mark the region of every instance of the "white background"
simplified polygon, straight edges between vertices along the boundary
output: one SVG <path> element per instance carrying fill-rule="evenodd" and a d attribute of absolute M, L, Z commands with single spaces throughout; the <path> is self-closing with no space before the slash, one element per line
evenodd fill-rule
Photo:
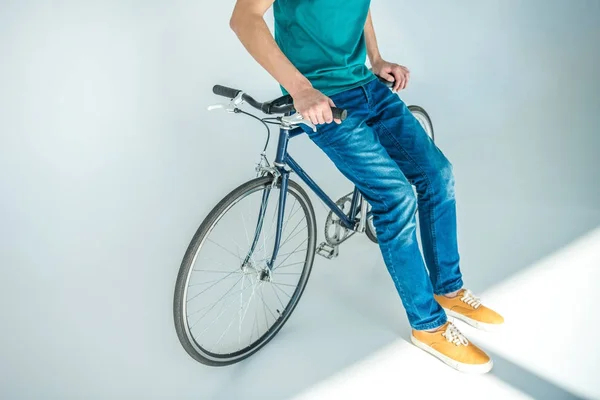
<path fill-rule="evenodd" d="M 401 398 L 401 393 L 469 398 L 489 395 L 542 398 L 600 397 L 600 388 L 593 367 L 600 353 L 591 325 L 598 322 L 598 249 L 600 245 L 600 157 L 600 78 L 600 2 L 595 0 L 373 1 L 373 16 L 383 57 L 409 66 L 413 81 L 401 96 L 407 103 L 423 105 L 432 116 L 439 146 L 454 164 L 457 181 L 460 247 L 466 284 L 507 315 L 507 330 L 495 337 L 465 330 L 495 353 L 496 370 L 486 377 L 459 376 L 409 345 L 407 320 L 377 248 L 364 237 L 353 238 L 335 261 L 318 258 L 307 290 L 294 315 L 274 341 L 247 362 L 221 370 L 196 364 L 181 348 L 174 331 L 171 311 L 174 282 L 186 246 L 204 216 L 230 190 L 251 177 L 266 133 L 260 125 L 237 115 L 206 111 L 206 106 L 218 100 L 210 90 L 217 83 L 244 89 L 263 101 L 280 95 L 277 85 L 247 54 L 227 25 L 234 1 L 3 1 L 0 9 L 0 398 L 15 398 L 175 398 L 228 399 L 346 398 L 347 391 L 365 396 L 377 389 L 376 398 Z M 290 151 L 333 198 L 346 194 L 352 187 L 306 137 L 293 140 Z M 322 228 L 324 208 L 314 199 Z"/>

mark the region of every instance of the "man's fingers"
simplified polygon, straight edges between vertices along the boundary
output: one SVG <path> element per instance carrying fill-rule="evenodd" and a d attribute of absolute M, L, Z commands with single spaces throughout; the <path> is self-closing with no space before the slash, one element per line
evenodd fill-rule
<path fill-rule="evenodd" d="M 393 82 L 395 79 L 394 75 L 390 73 L 383 71 L 382 70 L 379 74 L 380 77 L 388 81 L 389 82 Z"/>
<path fill-rule="evenodd" d="M 318 124 L 325 124 L 325 118 L 322 111 L 321 111 L 317 113 Z"/>
<path fill-rule="evenodd" d="M 393 90 L 397 92 L 398 91 L 403 90 L 407 87 L 408 81 L 409 76 L 410 74 L 406 68 L 398 65 L 399 66 L 394 67 L 393 72 L 393 73 L 396 78 L 396 83 L 393 89 Z"/>
<path fill-rule="evenodd" d="M 398 91 L 402 91 L 400 90 L 404 89 L 405 82 L 405 78 L 404 75 L 400 75 L 400 77 L 398 87 Z"/>
<path fill-rule="evenodd" d="M 402 84 L 403 78 L 401 74 L 398 74 L 396 77 L 396 82 L 394 86 L 394 91 L 396 91 L 396 92 L 400 90 Z"/>
<path fill-rule="evenodd" d="M 325 123 L 324 112 L 323 107 L 320 107 L 315 110 L 315 115 L 317 119 L 317 123 L 319 124 L 323 124 Z"/>
<path fill-rule="evenodd" d="M 304 115 L 303 116 L 304 118 L 310 120 L 310 122 L 316 125 L 318 124 L 318 120 L 314 111 L 310 110 Z"/>

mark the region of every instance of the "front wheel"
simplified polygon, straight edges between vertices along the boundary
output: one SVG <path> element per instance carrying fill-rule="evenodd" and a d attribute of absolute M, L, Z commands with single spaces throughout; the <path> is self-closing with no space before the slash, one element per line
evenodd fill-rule
<path fill-rule="evenodd" d="M 408 108 L 418 121 L 421 125 L 429 137 L 435 142 L 435 136 L 432 122 L 430 117 L 428 113 L 422 107 L 415 105 L 409 105 Z M 378 243 L 378 241 L 372 215 L 369 215 L 367 220 L 365 232 L 367 237 L 374 243 Z M 370 205 L 369 210 L 370 212 Z"/>
<path fill-rule="evenodd" d="M 305 191 L 295 182 L 289 181 L 283 217 L 279 255 L 270 270 L 266 264 L 271 258 L 276 236 L 279 196 L 281 191 L 280 178 L 274 185 L 272 176 L 252 180 L 238 187 L 223 199 L 207 216 L 192 239 L 183 259 L 176 282 L 173 307 L 175 328 L 181 344 L 190 356 L 201 363 L 213 366 L 224 366 L 238 362 L 257 352 L 275 336 L 289 318 L 303 293 L 313 265 L 316 245 L 316 222 L 313 207 Z"/>

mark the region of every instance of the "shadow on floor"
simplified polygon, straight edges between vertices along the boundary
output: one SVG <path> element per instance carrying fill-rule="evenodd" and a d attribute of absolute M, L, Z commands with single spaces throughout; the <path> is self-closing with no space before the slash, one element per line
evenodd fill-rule
<path fill-rule="evenodd" d="M 488 351 L 494 362 L 494 367 L 490 374 L 525 394 L 537 399 L 568 400 L 592 400 L 575 394 L 553 383 L 512 362 L 493 352 Z"/>

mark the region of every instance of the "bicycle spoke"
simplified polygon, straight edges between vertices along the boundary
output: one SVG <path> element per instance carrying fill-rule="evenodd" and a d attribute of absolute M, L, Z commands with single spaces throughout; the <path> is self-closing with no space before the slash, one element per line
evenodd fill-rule
<path fill-rule="evenodd" d="M 269 327 L 269 325 L 266 312 L 266 305 L 262 296 L 262 290 L 262 286 L 260 287 L 261 295 L 261 296 L 260 296 L 263 303 L 263 313 L 265 320 L 265 332 L 268 331 Z"/>
<path fill-rule="evenodd" d="M 226 268 L 231 268 L 231 266 L 229 265 L 224 264 L 221 262 L 216 260 L 211 257 L 204 257 L 201 259 L 196 259 L 195 262 L 204 260 L 213 263 L 217 264 Z M 226 273 L 226 272 L 214 270 L 193 269 L 192 269 L 193 271 L 212 272 L 221 272 Z M 237 269 L 240 266 L 236 266 Z"/>
<path fill-rule="evenodd" d="M 277 285 L 292 287 L 296 288 L 298 286 L 296 285 L 289 284 L 274 282 L 269 282 L 275 285 Z"/>
<path fill-rule="evenodd" d="M 294 212 L 294 207 L 295 207 L 297 203 L 297 199 L 295 198 L 294 197 L 294 202 L 291 208 L 291 214 L 287 219 L 282 227 L 282 232 L 286 230 L 284 229 L 288 226 L 287 225 L 293 216 L 302 208 L 301 206 L 295 211 Z"/>
<path fill-rule="evenodd" d="M 186 302 L 188 303 L 197 297 L 201 294 L 205 292 L 216 285 L 217 284 L 222 281 L 229 277 L 231 275 L 238 272 L 239 271 L 234 271 L 228 274 L 224 277 L 220 279 L 212 285 L 201 292 L 197 294 L 190 299 L 189 298 Z"/>
<path fill-rule="evenodd" d="M 302 229 L 295 233 L 293 237 L 292 235 L 290 238 L 291 232 L 286 239 L 280 246 L 281 249 L 288 241 L 289 241 L 295 237 L 300 233 L 303 231 L 304 227 L 308 227 L 308 225 L 305 225 Z M 297 227 L 300 223 L 296 226 Z M 302 222 L 301 220 L 300 222 Z"/>
<path fill-rule="evenodd" d="M 226 251 L 228 253 L 232 255 L 239 260 L 241 261 L 243 260 L 239 257 L 240 256 L 233 253 L 233 252 L 227 249 L 221 245 L 215 242 L 211 239 L 208 239 L 207 237 L 207 241 L 212 243 Z"/>
<path fill-rule="evenodd" d="M 240 214 L 242 217 L 243 225 L 245 233 L 246 238 L 247 240 L 247 244 L 250 245 L 250 240 L 248 235 L 248 231 L 246 226 L 245 219 L 240 209 Z"/>
<path fill-rule="evenodd" d="M 240 294 L 240 307 L 243 308 L 243 289 L 245 281 L 245 279 L 243 279 L 242 282 L 242 292 Z M 240 320 L 239 328 L 240 336 L 241 338 L 241 318 Z M 239 345 L 239 342 L 238 343 Z"/>
<path fill-rule="evenodd" d="M 303 249 L 295 250 L 289 253 L 279 254 L 278 255 L 279 258 L 300 252 L 308 250 L 305 248 Z M 265 259 L 257 260 L 260 262 L 266 261 L 267 259 L 266 257 Z"/>
<path fill-rule="evenodd" d="M 226 308 L 224 305 L 217 317 L 211 321 L 211 322 L 203 331 L 198 334 L 198 339 L 217 321 L 218 321 L 225 312 L 226 311 L 231 307 L 231 305 L 235 304 L 235 300 L 234 300 L 228 304 Z M 190 332 L 191 330 L 193 328 L 190 328 Z"/>
<path fill-rule="evenodd" d="M 240 271 L 236 269 L 235 271 L 227 271 L 209 270 L 205 270 L 199 269 L 201 270 L 193 269 L 192 271 L 200 272 L 213 273 L 227 274 L 233 272 L 240 272 Z"/>
<path fill-rule="evenodd" d="M 292 254 L 294 254 L 298 248 L 298 247 L 302 246 L 306 241 L 307 243 L 308 237 L 302 241 L 294 250 L 294 252 L 290 253 L 279 265 L 279 266 L 274 268 L 273 271 L 275 270 L 285 262 L 291 255 Z"/>
<path fill-rule="evenodd" d="M 284 223 L 281 230 L 282 234 L 285 230 L 288 224 L 291 219 L 302 207 L 300 206 L 297 210 L 290 215 Z M 268 239 L 269 243 L 272 239 L 274 239 L 277 233 L 277 232 L 276 228 L 275 231 Z M 294 202 L 292 206 L 292 210 L 293 210 L 297 202 L 297 198 L 294 198 Z M 274 223 L 277 219 L 278 218 L 274 218 Z M 276 210 L 277 211 L 279 207 L 277 205 Z"/>
<path fill-rule="evenodd" d="M 190 284 L 189 283 L 188 287 L 192 287 L 199 286 L 216 282 L 219 282 L 219 279 L 214 280 L 205 282 Z"/>
<path fill-rule="evenodd" d="M 277 319 L 273 313 L 264 300 L 264 297 L 262 295 L 262 285 L 261 287 L 261 299 L 263 303 L 264 307 L 266 307 L 266 308 L 276 321 L 276 319 Z"/>
<path fill-rule="evenodd" d="M 223 296 L 218 300 L 214 303 L 209 304 L 202 307 L 189 314 L 185 314 L 187 315 L 188 319 L 192 316 L 209 307 L 213 307 L 212 308 L 221 301 L 225 299 L 233 296 L 237 296 L 240 292 L 241 291 L 236 291 L 229 294 L 227 294 Z"/>
<path fill-rule="evenodd" d="M 224 337 L 231 327 L 234 321 L 237 314 L 239 314 L 240 313 L 242 309 L 239 309 L 236 314 L 236 315 L 234 315 L 228 325 L 225 331 L 223 332 L 215 345 L 218 345 L 221 341 L 223 337 Z M 254 294 L 254 289 L 253 292 Z M 251 296 L 253 296 L 252 294 Z"/>
<path fill-rule="evenodd" d="M 256 287 L 258 284 L 254 285 L 253 284 L 253 288 L 252 293 L 245 312 L 244 311 L 244 315 L 241 317 L 241 321 L 239 327 L 239 331 L 238 344 L 242 343 L 241 342 L 241 328 L 244 322 L 246 316 L 250 308 L 250 306 L 251 304 L 256 291 Z"/>
<path fill-rule="evenodd" d="M 256 311 L 254 314 L 254 320 L 253 325 L 251 329 L 251 334 L 248 346 L 251 346 L 253 337 L 254 337 L 254 328 L 256 327 L 257 340 L 259 338 L 259 334 L 257 320 L 258 320 L 257 317 L 258 313 Z"/>
<path fill-rule="evenodd" d="M 216 302 L 214 304 L 212 307 L 197 320 L 196 321 L 191 327 L 190 325 L 190 330 L 211 311 L 212 311 L 221 300 L 224 297 L 231 292 L 232 289 L 236 286 L 239 281 L 239 279 L 225 294 L 223 297 Z M 213 320 L 209 326 L 213 324 L 216 320 Z M 232 303 L 229 304 L 233 304 L 233 301 Z M 208 329 L 208 328 L 209 327 L 205 328 Z"/>
<path fill-rule="evenodd" d="M 275 287 L 274 285 L 275 288 L 279 290 L 283 293 L 290 298 L 293 296 L 291 295 L 290 295 L 286 292 L 280 287 L 276 285 Z"/>
<path fill-rule="evenodd" d="M 253 336 L 254 336 L 254 329 L 257 323 L 257 312 L 254 312 L 254 320 L 252 326 L 250 330 L 250 341 L 248 345 L 249 346 L 251 345 Z M 239 335 L 238 345 L 239 344 L 241 344 L 241 329 Z M 257 330 L 257 340 L 258 338 L 258 328 Z"/>
<path fill-rule="evenodd" d="M 276 296 L 280 303 L 283 310 L 285 310 L 285 307 L 279 296 L 271 284 L 271 288 L 273 292 Z"/>
<path fill-rule="evenodd" d="M 288 268 L 292 266 L 293 266 L 301 264 L 305 264 L 305 261 L 301 261 L 299 262 L 288 264 L 283 265 L 277 268 L 279 271 L 279 269 Z M 285 273 L 279 273 L 278 271 L 278 274 L 287 274 Z"/>

